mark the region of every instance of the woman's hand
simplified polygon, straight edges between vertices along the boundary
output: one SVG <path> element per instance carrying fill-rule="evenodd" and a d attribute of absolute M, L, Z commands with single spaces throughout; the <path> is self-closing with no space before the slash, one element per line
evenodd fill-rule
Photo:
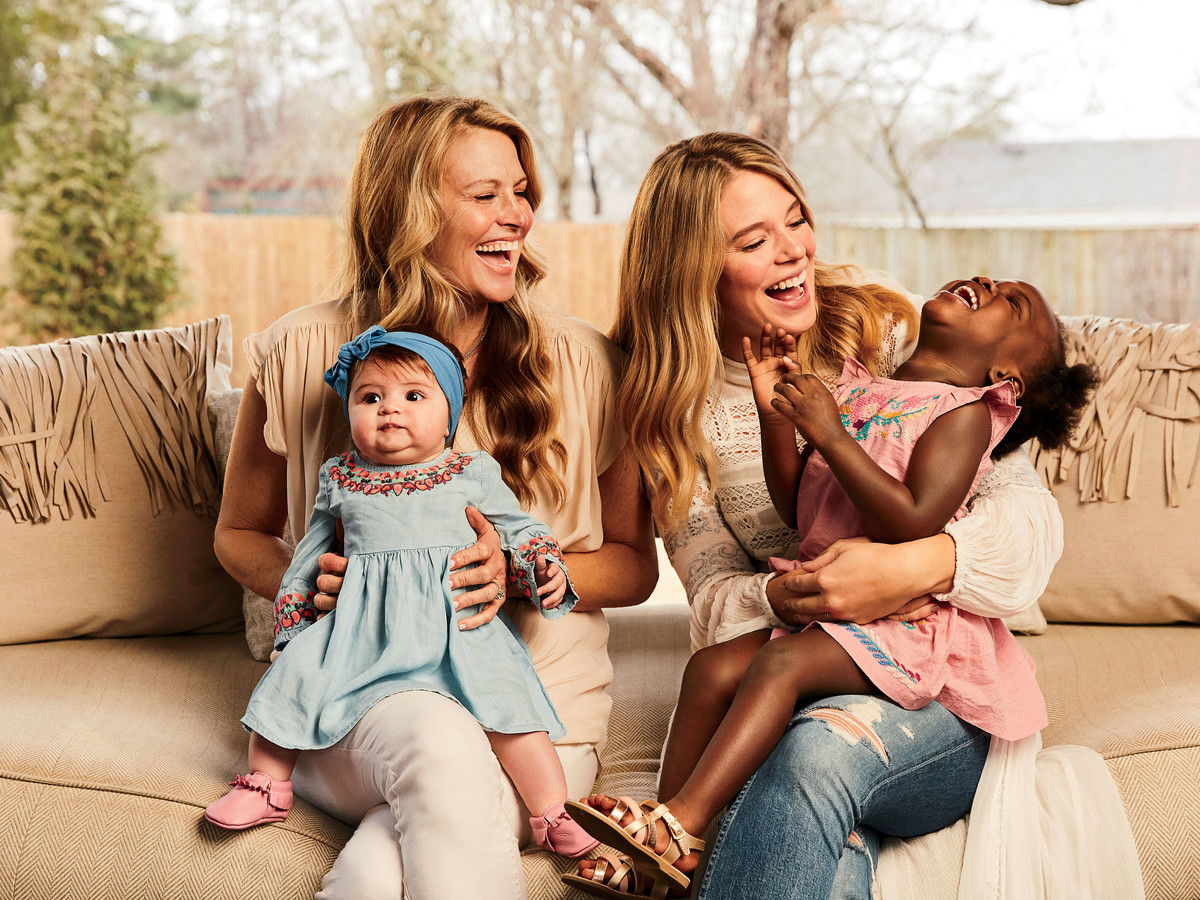
<path fill-rule="evenodd" d="M 478 536 L 477 542 L 451 556 L 450 587 L 455 588 L 471 587 L 471 589 L 455 598 L 456 610 L 472 606 L 481 606 L 479 612 L 460 621 L 459 630 L 471 630 L 493 620 L 506 599 L 507 561 L 501 548 L 500 539 L 493 525 L 475 507 L 466 507 L 466 517 Z M 467 569 L 473 563 L 479 564 Z"/>
<path fill-rule="evenodd" d="M 895 612 L 885 617 L 889 620 L 901 622 L 912 622 L 919 621 L 928 617 L 938 608 L 939 602 L 930 595 L 915 598 L 904 605 Z"/>
<path fill-rule="evenodd" d="M 767 596 L 776 615 L 788 625 L 801 626 L 814 621 L 843 621 L 863 624 L 895 614 L 907 622 L 928 615 L 935 607 L 928 594 L 948 590 L 953 580 L 955 558 L 953 539 L 943 533 L 929 538 L 901 544 L 885 544 L 856 539 L 837 541 L 819 556 L 796 570 L 775 576 L 767 585 Z M 924 601 L 917 606 L 914 597 Z"/>
<path fill-rule="evenodd" d="M 336 608 L 339 593 L 342 587 L 348 564 L 348 558 L 331 552 L 326 552 L 317 559 L 320 571 L 315 583 L 318 591 L 313 598 L 313 603 L 320 611 L 318 618 L 322 617 Z"/>

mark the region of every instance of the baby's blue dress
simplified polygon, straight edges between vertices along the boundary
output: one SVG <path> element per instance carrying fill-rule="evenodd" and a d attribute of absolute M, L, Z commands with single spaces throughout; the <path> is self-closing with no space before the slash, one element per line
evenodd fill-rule
<path fill-rule="evenodd" d="M 351 451 L 329 460 L 321 468 L 318 491 L 307 533 L 297 545 L 276 601 L 278 657 L 255 688 L 242 723 L 282 748 L 311 749 L 327 747 L 341 739 L 373 704 L 395 692 L 431 690 L 460 702 L 488 731 L 505 733 L 548 732 L 553 740 L 565 732 L 533 667 L 526 645 L 505 613 L 473 630 L 459 631 L 456 623 L 478 611 L 478 606 L 455 612 L 448 580 L 451 554 L 475 543 L 476 535 L 463 512 L 468 505 L 477 507 L 496 528 L 510 559 L 510 574 L 523 593 L 538 605 L 533 569 L 537 557 L 544 555 L 564 568 L 559 548 L 545 526 L 525 513 L 502 479 L 499 464 L 484 451 L 447 451 L 433 461 L 406 466 L 372 466 Z M 317 621 L 312 603 L 320 555 L 334 547 L 338 519 L 343 523 L 348 568 L 335 611 Z M 560 606 L 541 612 L 547 619 L 565 615 L 578 600 L 570 581 Z"/>

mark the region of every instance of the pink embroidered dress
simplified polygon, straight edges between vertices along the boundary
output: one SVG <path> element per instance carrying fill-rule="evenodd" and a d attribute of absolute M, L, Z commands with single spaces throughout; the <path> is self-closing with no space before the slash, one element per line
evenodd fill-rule
<path fill-rule="evenodd" d="M 935 613 L 917 624 L 880 620 L 868 624 L 814 623 L 836 639 L 880 691 L 907 709 L 917 709 L 935 699 L 960 718 L 1008 741 L 1025 738 L 1047 725 L 1045 703 L 1036 681 L 1033 661 L 999 619 L 983 617 L 940 603 Z M 1007 382 L 982 388 L 961 388 L 946 384 L 873 378 L 859 362 L 847 359 L 835 392 L 844 426 L 881 468 L 902 481 L 916 442 L 932 421 L 945 412 L 981 399 L 988 404 L 992 418 L 992 437 L 971 488 L 991 469 L 990 453 L 1019 414 L 1012 386 Z M 814 451 L 807 463 L 797 494 L 798 560 L 811 560 L 836 540 L 865 534 L 862 518 L 820 454 Z M 798 563 L 772 558 L 772 567 L 778 571 L 794 568 Z M 954 521 L 964 514 L 965 506 L 955 513 Z"/>
<path fill-rule="evenodd" d="M 317 495 L 307 532 L 298 544 L 276 600 L 276 648 L 283 650 L 255 688 L 242 723 L 283 748 L 312 749 L 330 746 L 344 736 L 374 704 L 388 695 L 411 690 L 435 691 L 461 703 L 486 730 L 507 733 L 548 732 L 552 739 L 563 735 L 563 727 L 532 664 L 527 646 L 504 612 L 476 629 L 459 631 L 456 623 L 478 611 L 478 606 L 454 611 L 454 591 L 449 586 L 450 555 L 474 543 L 475 535 L 462 510 L 475 505 L 496 528 L 510 559 L 510 575 L 520 590 L 548 619 L 566 615 L 578 600 L 571 582 L 561 605 L 546 611 L 538 602 L 533 566 L 540 555 L 565 568 L 559 547 L 544 525 L 524 512 L 501 476 L 500 466 L 488 453 L 447 450 L 432 462 L 374 467 L 350 451 L 327 461 L 321 468 Z M 335 611 L 318 620 L 312 602 L 320 555 L 334 546 L 337 520 L 342 520 L 348 568 Z"/>

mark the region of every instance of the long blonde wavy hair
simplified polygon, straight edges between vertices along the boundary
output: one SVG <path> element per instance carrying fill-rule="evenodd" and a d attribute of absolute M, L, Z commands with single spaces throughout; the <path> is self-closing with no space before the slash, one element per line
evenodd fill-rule
<path fill-rule="evenodd" d="M 639 189 L 627 229 L 620 266 L 617 317 L 610 336 L 629 355 L 618 406 L 635 455 L 648 482 L 653 486 L 654 517 L 665 526 L 677 525 L 685 517 L 700 469 L 715 473 L 713 452 L 702 431 L 703 406 L 721 375 L 720 312 L 717 291 L 728 244 L 720 216 L 721 193 L 737 171 L 756 171 L 774 178 L 800 202 L 803 215 L 811 224 L 813 219 L 797 176 L 770 145 L 744 134 L 713 132 L 681 141 L 667 147 L 652 163 Z M 886 364 L 881 352 L 885 323 L 891 316 L 915 328 L 917 312 L 902 294 L 866 280 L 856 267 L 815 262 L 817 323 L 798 337 L 797 360 L 804 371 L 837 371 L 846 357 L 858 357 L 874 375 Z"/>
<path fill-rule="evenodd" d="M 360 330 L 376 323 L 387 329 L 408 323 L 452 335 L 468 310 L 468 299 L 451 274 L 434 263 L 431 250 L 448 216 L 439 196 L 444 163 L 457 136 L 467 128 L 489 129 L 510 137 L 527 179 L 526 198 L 535 212 L 543 195 L 531 137 L 511 116 L 484 100 L 449 96 L 419 96 L 382 110 L 364 133 L 348 185 L 347 214 L 348 247 L 338 276 L 337 295 L 345 299 L 349 317 Z M 553 386 L 556 374 L 531 295 L 533 286 L 545 275 L 544 263 L 527 242 L 517 264 L 515 295 L 505 303 L 489 305 L 486 332 L 477 352 L 476 371 L 488 373 L 469 389 L 464 414 L 477 438 L 500 463 L 506 481 L 524 505 L 534 499 L 536 487 L 561 507 L 567 494 L 561 471 L 567 454 L 556 429 L 558 418 Z"/>

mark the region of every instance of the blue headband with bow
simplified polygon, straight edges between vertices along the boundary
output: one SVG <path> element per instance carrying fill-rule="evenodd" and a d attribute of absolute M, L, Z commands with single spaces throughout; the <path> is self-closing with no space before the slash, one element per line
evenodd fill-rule
<path fill-rule="evenodd" d="M 417 354 L 426 362 L 446 397 L 449 405 L 449 440 L 453 439 L 462 410 L 464 397 L 464 384 L 461 366 L 451 351 L 439 341 L 418 333 L 398 331 L 391 333 L 376 324 L 339 348 L 337 360 L 324 374 L 324 379 L 344 401 L 344 409 L 348 409 L 349 379 L 351 369 L 356 362 L 367 358 L 373 350 L 381 346 L 390 345 L 407 349 Z"/>

